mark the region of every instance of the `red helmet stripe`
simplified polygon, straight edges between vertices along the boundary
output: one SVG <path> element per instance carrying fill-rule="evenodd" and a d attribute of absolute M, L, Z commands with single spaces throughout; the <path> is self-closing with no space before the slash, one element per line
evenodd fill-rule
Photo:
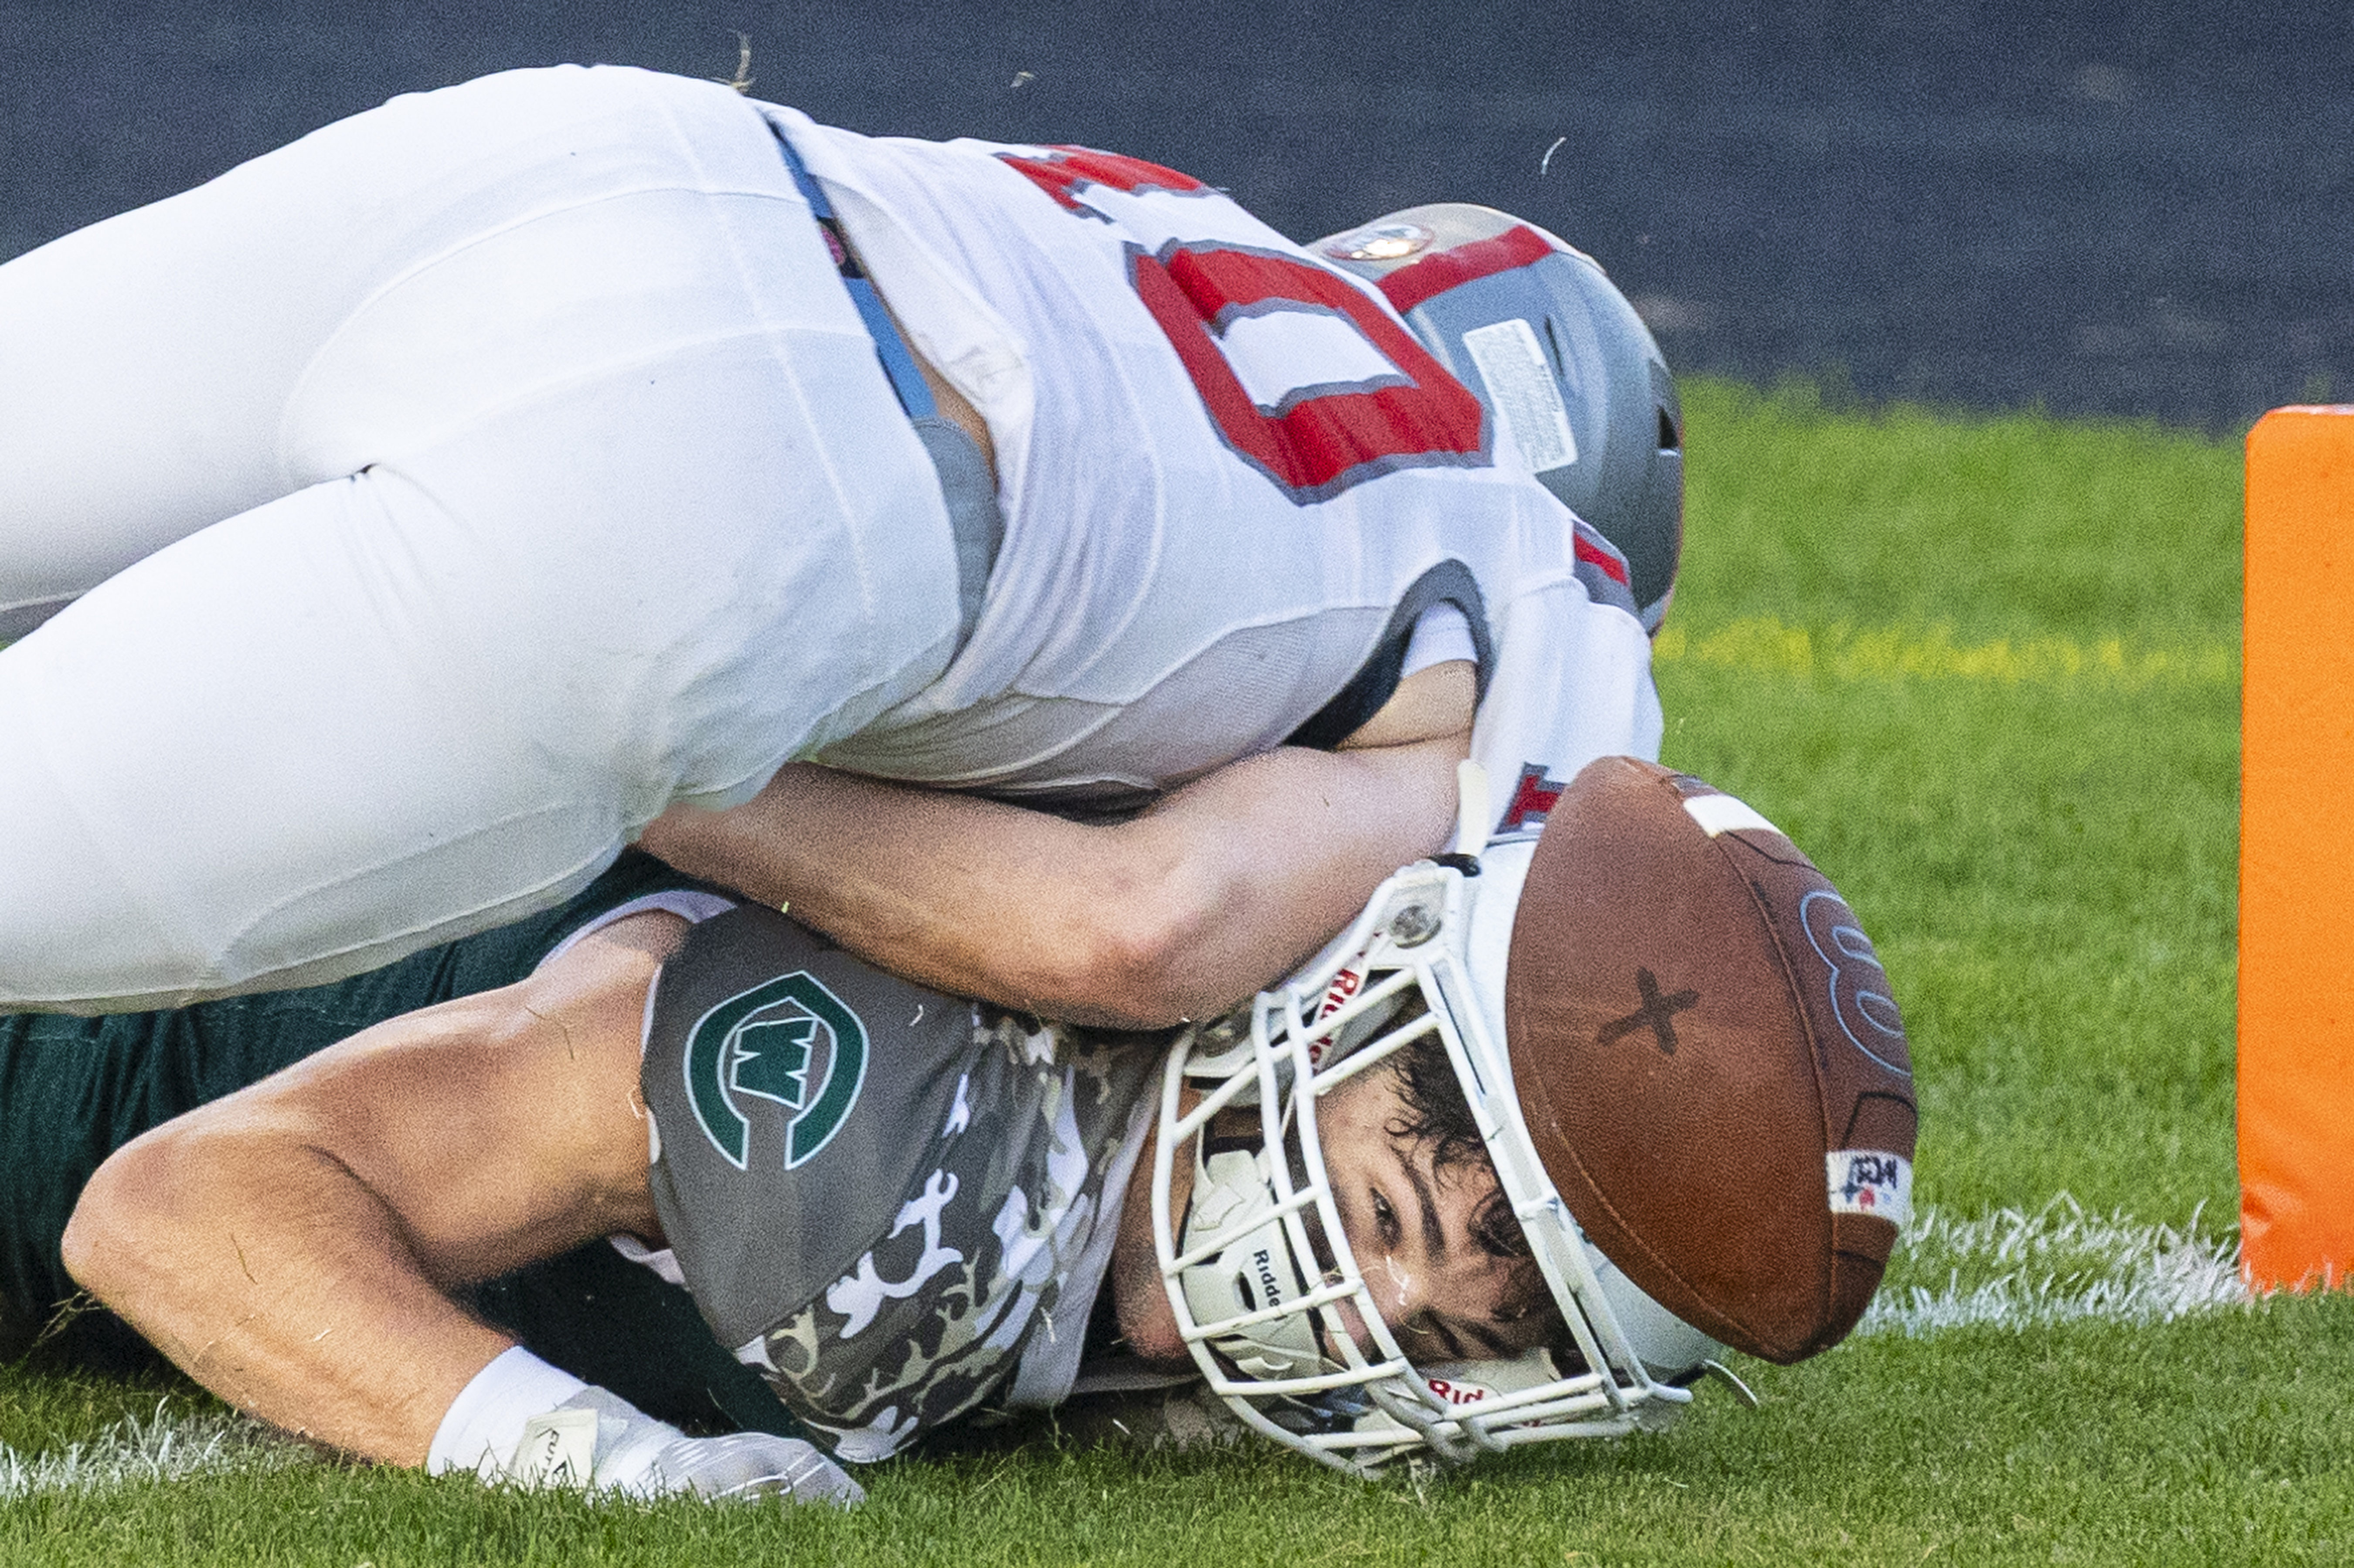
<path fill-rule="evenodd" d="M 1554 247 L 1543 236 L 1527 225 L 1519 225 L 1500 235 L 1430 254 L 1381 278 L 1379 285 L 1394 308 L 1403 315 L 1439 293 L 1477 279 L 1528 265 L 1554 253 Z"/>

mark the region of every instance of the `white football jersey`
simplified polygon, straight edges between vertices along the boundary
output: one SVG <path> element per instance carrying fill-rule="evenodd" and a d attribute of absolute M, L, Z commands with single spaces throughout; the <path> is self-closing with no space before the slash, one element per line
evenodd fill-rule
<path fill-rule="evenodd" d="M 1079 149 L 867 138 L 766 108 L 807 161 L 911 341 L 979 409 L 993 439 L 1006 527 L 978 625 L 949 667 L 928 687 L 819 754 L 825 763 L 888 777 L 1008 795 L 1113 798 L 1165 788 L 1290 739 L 1336 740 L 1388 694 L 1413 620 L 1431 602 L 1462 608 L 1481 657 L 1482 699 L 1474 750 L 1494 781 L 1497 828 L 1534 827 L 1551 785 L 1597 754 L 1656 755 L 1660 728 L 1648 652 L 1616 553 L 1532 477 L 1509 437 L 1423 349 L 1376 291 L 1314 258 L 1198 180 L 1141 161 Z"/>

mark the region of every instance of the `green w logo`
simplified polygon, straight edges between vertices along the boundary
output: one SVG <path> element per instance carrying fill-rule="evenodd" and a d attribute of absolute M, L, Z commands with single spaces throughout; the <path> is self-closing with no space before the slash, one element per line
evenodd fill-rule
<path fill-rule="evenodd" d="M 707 1011 L 690 1032 L 684 1060 L 685 1085 L 699 1124 L 715 1149 L 738 1170 L 747 1169 L 751 1122 L 744 1098 L 772 1102 L 787 1112 L 785 1167 L 792 1170 L 817 1154 L 841 1128 L 862 1087 L 869 1042 L 862 1022 L 852 1010 L 808 971 L 794 971 L 738 993 Z"/>

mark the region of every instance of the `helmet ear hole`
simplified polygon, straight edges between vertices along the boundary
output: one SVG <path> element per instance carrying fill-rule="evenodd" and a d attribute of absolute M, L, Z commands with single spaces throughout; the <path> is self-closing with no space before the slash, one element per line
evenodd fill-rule
<path fill-rule="evenodd" d="M 1681 436 L 1666 407 L 1659 407 L 1658 410 L 1659 431 L 1658 440 L 1659 450 L 1664 451 L 1681 451 L 1682 445 Z"/>

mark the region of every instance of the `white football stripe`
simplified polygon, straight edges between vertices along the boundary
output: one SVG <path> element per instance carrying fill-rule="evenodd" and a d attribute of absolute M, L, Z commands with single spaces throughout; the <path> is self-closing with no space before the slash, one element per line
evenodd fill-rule
<path fill-rule="evenodd" d="M 2181 1228 L 2135 1221 L 2126 1214 L 2089 1215 L 2065 1192 L 2032 1213 L 2012 1208 L 1967 1220 L 1926 1205 L 1904 1233 L 1884 1284 L 1856 1332 L 1925 1335 L 1982 1324 L 2019 1329 L 2091 1319 L 2152 1324 L 2247 1302 L 2252 1298 L 2241 1277 L 2237 1235 L 2201 1232 L 2197 1215 Z"/>
<path fill-rule="evenodd" d="M 1744 829 L 1757 829 L 1779 834 L 1780 831 L 1746 803 L 1732 796 L 1720 793 L 1685 798 L 1683 808 L 1712 839 L 1727 831 Z"/>
<path fill-rule="evenodd" d="M 1282 309 L 1233 318 L 1217 341 L 1251 402 L 1263 412 L 1275 413 L 1291 395 L 1311 388 L 1332 390 L 1400 384 L 1405 379 L 1401 371 L 1346 316 L 1321 309 Z"/>

